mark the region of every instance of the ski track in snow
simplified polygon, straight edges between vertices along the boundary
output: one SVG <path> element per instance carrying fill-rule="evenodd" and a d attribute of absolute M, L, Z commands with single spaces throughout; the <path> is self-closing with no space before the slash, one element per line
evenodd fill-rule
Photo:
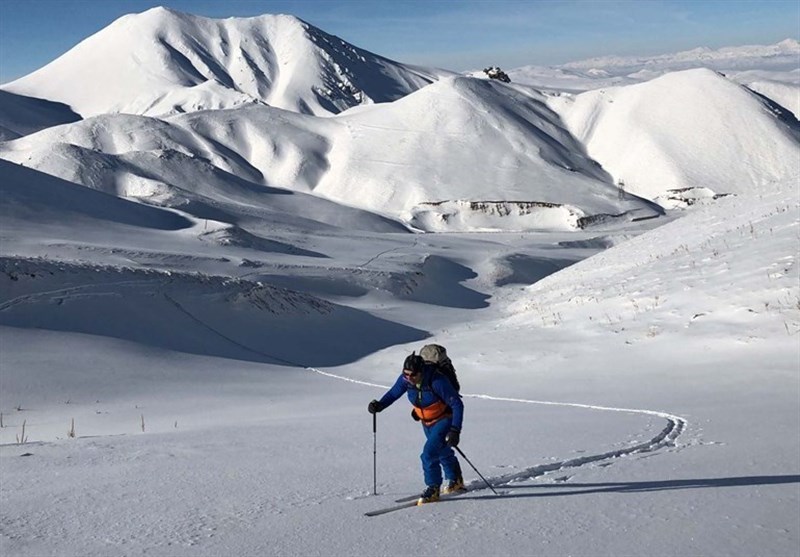
<path fill-rule="evenodd" d="M 589 455 L 557 462 L 533 466 L 515 473 L 489 478 L 490 482 L 494 487 L 511 485 L 516 482 L 529 481 L 550 472 L 579 467 L 587 464 L 636 454 L 656 451 L 664 447 L 676 446 L 676 440 L 686 428 L 688 422 L 683 418 L 669 413 L 651 410 L 622 408 L 564 402 L 534 400 L 493 396 L 484 394 L 462 394 L 461 397 L 495 401 L 578 408 L 601 411 L 642 414 L 666 419 L 667 424 L 661 432 L 650 440 L 628 447 L 599 454 Z M 364 386 L 387 389 L 389 386 L 354 379 L 322 371 L 318 369 L 304 366 L 306 370 L 328 377 Z M 468 483 L 467 488 L 474 488 L 484 485 L 481 480 Z"/>
<path fill-rule="evenodd" d="M 565 402 L 534 400 L 494 396 L 485 394 L 462 394 L 462 397 L 494 401 L 578 408 L 601 411 L 641 414 L 665 419 L 668 423 L 661 432 L 650 440 L 624 448 L 593 455 L 589 455 L 557 462 L 532 466 L 515 473 L 488 478 L 493 486 L 508 486 L 516 482 L 530 481 L 547 473 L 641 453 L 652 452 L 668 446 L 675 446 L 675 442 L 688 425 L 684 418 L 664 412 L 644 409 L 633 409 Z M 194 315 L 173 298 L 164 292 L 163 296 L 182 313 L 188 316 L 199 325 L 238 347 L 281 363 L 299 367 L 322 376 L 373 388 L 388 389 L 388 386 L 350 378 L 324 371 L 262 352 L 242 344 L 224 334 Z M 68 288 L 19 296 L 0 305 L 2 311 L 21 303 L 28 303 L 47 297 L 69 298 L 82 295 L 83 291 L 94 289 L 94 296 L 98 287 L 119 286 L 142 286 L 149 281 L 133 280 L 135 281 L 122 281 L 100 285 L 80 285 Z M 469 482 L 468 487 L 474 488 L 484 485 L 482 481 Z"/>
<path fill-rule="evenodd" d="M 21 295 L 6 301 L 0 304 L 0 311 L 5 311 L 17 305 L 25 303 L 34 303 L 38 301 L 51 299 L 64 300 L 68 299 L 73 300 L 78 298 L 83 295 L 88 296 L 114 295 L 119 296 L 117 290 L 111 289 L 103 294 L 102 290 L 108 287 L 133 287 L 152 288 L 152 282 L 140 279 L 134 280 L 118 281 L 99 284 L 90 283 L 59 289 L 38 292 Z M 159 282 L 163 285 L 163 280 Z"/>
<path fill-rule="evenodd" d="M 365 268 L 385 254 L 400 251 L 406 249 L 410 249 L 414 248 L 418 246 L 418 240 L 419 239 L 415 238 L 413 244 L 406 246 L 400 246 L 388 249 L 378 253 L 365 262 L 357 266 L 357 268 L 361 269 Z"/>

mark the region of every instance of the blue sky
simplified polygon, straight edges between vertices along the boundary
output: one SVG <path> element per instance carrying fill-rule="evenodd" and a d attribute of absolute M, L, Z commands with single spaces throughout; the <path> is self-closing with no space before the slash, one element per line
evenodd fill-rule
<path fill-rule="evenodd" d="M 249 16 L 271 13 L 291 13 L 357 46 L 402 62 L 441 67 L 458 71 L 498 65 L 506 69 L 532 64 L 554 64 L 601 55 L 659 54 L 703 46 L 716 47 L 749 44 L 771 44 L 787 38 L 800 38 L 800 0 L 705 0 L 683 1 L 649 0 L 499 0 L 483 1 L 461 0 L 107 0 L 0 0 L 0 84 L 36 70 L 121 16 L 160 5 L 186 12 L 212 17 Z"/>

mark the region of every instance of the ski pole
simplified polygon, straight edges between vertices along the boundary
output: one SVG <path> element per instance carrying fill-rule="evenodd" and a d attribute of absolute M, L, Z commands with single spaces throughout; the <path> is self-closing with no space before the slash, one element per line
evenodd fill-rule
<path fill-rule="evenodd" d="M 376 454 L 377 442 L 377 414 L 373 412 L 373 495 L 377 495 L 377 458 Z"/>
<path fill-rule="evenodd" d="M 455 446 L 455 448 L 458 452 L 466 461 L 473 469 L 478 475 L 482 479 L 495 495 L 499 495 L 491 485 L 476 468 L 462 451 L 459 447 Z"/>

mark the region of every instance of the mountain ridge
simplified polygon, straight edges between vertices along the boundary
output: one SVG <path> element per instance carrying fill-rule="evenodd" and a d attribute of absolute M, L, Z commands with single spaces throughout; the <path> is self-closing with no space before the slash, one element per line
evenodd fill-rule
<path fill-rule="evenodd" d="M 326 116 L 360 104 L 391 101 L 433 81 L 449 72 L 404 65 L 356 47 L 291 15 L 265 15 L 249 18 L 210 19 L 163 8 L 154 8 L 141 13 L 123 16 L 35 72 L 2 86 L 5 91 L 64 103 L 83 116 L 122 112 L 145 115 L 166 115 L 200 110 L 228 108 L 253 103 L 261 103 L 298 112 Z M 101 80 L 105 87 L 96 87 Z"/>
<path fill-rule="evenodd" d="M 250 18 L 211 19 L 156 7 L 145 12 L 122 17 L 37 72 L 0 89 L 0 98 L 15 99 L 29 89 L 49 88 L 82 104 L 86 120 L 43 130 L 0 144 L 2 158 L 111 194 L 169 207 L 189 207 L 193 216 L 232 222 L 254 213 L 286 224 L 286 218 L 267 205 L 280 205 L 278 191 L 293 192 L 317 201 L 326 223 L 355 222 L 370 229 L 414 228 L 432 231 L 567 228 L 609 217 L 644 218 L 664 212 L 653 200 L 672 206 L 671 191 L 691 189 L 711 198 L 795 177 L 798 173 L 791 163 L 799 141 L 780 126 L 791 126 L 790 117 L 772 105 L 711 70 L 684 70 L 634 85 L 602 89 L 576 96 L 546 91 L 521 83 L 505 83 L 404 65 L 364 51 L 291 15 L 266 15 Z M 332 217 L 334 205 L 369 213 L 372 218 Z M 599 81 L 617 78 L 599 68 L 590 68 Z M 746 143 L 754 155 L 737 156 L 737 149 Z M 784 41 L 776 49 L 793 49 L 796 43 Z M 301 214 L 297 207 L 283 206 L 291 216 Z M 705 49 L 681 56 L 701 56 Z M 101 78 L 109 87 L 94 86 Z"/>
<path fill-rule="evenodd" d="M 473 204 L 449 204 L 445 213 L 425 203 L 445 201 L 478 201 L 511 198 L 534 204 L 569 205 L 566 213 L 574 228 L 577 219 L 598 214 L 623 214 L 633 210 L 658 215 L 659 210 L 643 199 L 620 199 L 608 175 L 592 160 L 546 104 L 543 96 L 521 88 L 463 77 L 447 78 L 393 103 L 385 103 L 323 119 L 260 105 L 159 118 L 129 115 L 101 115 L 70 125 L 50 129 L 0 145 L 0 157 L 103 191 L 168 206 L 219 207 L 260 207 L 263 202 L 275 203 L 276 197 L 262 195 L 277 188 L 327 199 L 344 206 L 355 207 L 405 222 L 427 223 L 425 230 L 471 229 L 467 219 L 450 219 L 453 206 L 473 213 Z M 509 226 L 532 226 L 524 224 L 507 219 Z"/>

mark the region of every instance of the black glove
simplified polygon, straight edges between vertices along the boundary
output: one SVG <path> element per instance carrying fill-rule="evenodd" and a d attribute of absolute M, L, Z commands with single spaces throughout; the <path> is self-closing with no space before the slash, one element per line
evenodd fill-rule
<path fill-rule="evenodd" d="M 455 447 L 459 444 L 460 438 L 460 431 L 457 429 L 451 428 L 444 439 L 449 447 Z"/>
<path fill-rule="evenodd" d="M 372 414 L 378 413 L 378 412 L 382 411 L 383 408 L 381 407 L 380 402 L 376 400 L 372 400 L 368 405 L 368 412 Z"/>
<path fill-rule="evenodd" d="M 411 416 L 414 421 L 420 421 L 420 417 L 417 414 L 415 410 L 415 409 L 412 408 L 411 412 Z"/>

